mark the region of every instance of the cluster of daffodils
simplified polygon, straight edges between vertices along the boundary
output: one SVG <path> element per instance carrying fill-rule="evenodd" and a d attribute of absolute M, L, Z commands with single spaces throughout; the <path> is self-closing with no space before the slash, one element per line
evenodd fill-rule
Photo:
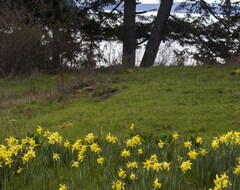
<path fill-rule="evenodd" d="M 149 171 L 150 169 L 154 169 L 153 170 L 158 172 L 160 170 L 165 170 L 169 171 L 170 169 L 170 163 L 166 162 L 167 161 L 161 162 L 159 162 L 157 158 L 158 158 L 156 154 L 152 154 L 154 155 L 151 155 L 150 159 L 146 159 L 145 163 L 144 161 L 143 163 L 143 167 L 147 170 Z"/>
<path fill-rule="evenodd" d="M 234 131 L 236 132 L 233 131 L 229 132 L 225 134 L 218 136 L 220 137 L 215 137 L 214 140 L 213 140 L 211 145 L 213 149 L 215 149 L 219 148 L 219 145 L 240 145 L 240 132 Z"/>
<path fill-rule="evenodd" d="M 224 174 L 223 174 L 219 177 L 217 173 L 216 178 L 214 181 L 214 185 L 215 184 L 214 190 L 221 190 L 225 188 L 227 188 L 231 185 L 231 181 L 230 183 L 229 178 L 226 174 L 225 172 Z"/>
<path fill-rule="evenodd" d="M 18 174 L 19 174 L 23 171 L 23 167 L 31 160 L 36 157 L 35 151 L 35 147 L 38 146 L 33 138 L 27 137 L 21 140 L 19 140 L 14 137 L 10 137 L 5 139 L 6 143 L 6 145 L 0 145 L 0 168 L 7 167 L 10 169 L 12 168 L 12 165 L 16 165 L 16 163 L 18 164 L 18 168 L 16 172 Z"/>
<path fill-rule="evenodd" d="M 105 189 L 122 190 L 137 186 L 146 189 L 169 189 L 174 188 L 166 185 L 172 183 L 171 179 L 174 178 L 188 180 L 188 176 L 195 175 L 201 176 L 199 168 L 201 164 L 207 164 L 208 159 L 215 159 L 216 153 L 222 154 L 218 158 L 222 156 L 228 147 L 237 157 L 231 168 L 226 168 L 225 171 L 209 168 L 209 172 L 219 172 L 211 174 L 217 178 L 210 179 L 207 186 L 217 190 L 227 189 L 230 185 L 233 189 L 236 182 L 232 183 L 235 180 L 230 177 L 235 175 L 236 179 L 240 174 L 240 133 L 232 131 L 214 138 L 209 146 L 203 146 L 204 142 L 203 138 L 199 136 L 186 139 L 176 132 L 172 133 L 166 138 L 158 139 L 154 139 L 150 142 L 145 140 L 140 133 L 136 132 L 136 127 L 133 123 L 129 128 L 132 134 L 126 139 L 120 140 L 109 132 L 104 138 L 99 138 L 92 133 L 88 133 L 84 138 L 78 138 L 73 141 L 66 140 L 57 132 L 44 131 L 39 125 L 36 130 L 37 134 L 33 137 L 27 137 L 21 140 L 11 136 L 5 139 L 5 145 L 0 144 L 0 179 L 9 173 L 3 171 L 12 171 L 17 176 L 21 176 L 30 166 L 29 164 L 33 162 L 38 158 L 48 155 L 50 162 L 59 166 L 67 166 L 74 171 L 81 171 L 83 166 L 91 168 L 101 170 L 101 175 L 105 175 L 104 172 L 108 171 L 109 175 L 104 176 L 112 183 L 105 185 Z M 60 183 L 59 190 L 66 190 L 71 188 L 69 184 Z M 8 178 L 13 177 L 10 173 Z M 224 151 L 222 151 L 221 147 L 224 147 Z"/>

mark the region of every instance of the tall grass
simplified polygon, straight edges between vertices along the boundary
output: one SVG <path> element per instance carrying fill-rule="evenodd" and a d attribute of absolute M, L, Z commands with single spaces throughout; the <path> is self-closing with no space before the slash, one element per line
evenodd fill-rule
<path fill-rule="evenodd" d="M 139 128 L 131 124 L 129 132 L 123 139 L 109 133 L 105 135 L 101 133 L 97 135 L 90 133 L 83 138 L 74 140 L 69 140 L 65 139 L 57 132 L 44 131 L 41 127 L 36 128 L 36 133 L 21 139 L 14 137 L 7 138 L 5 144 L 0 145 L 0 188 L 5 190 L 20 189 L 115 189 L 119 190 L 124 189 L 138 190 L 143 189 L 208 189 L 212 188 L 217 189 L 240 189 L 240 132 L 232 131 L 214 138 L 208 142 L 199 136 L 189 137 L 182 134 L 175 133 L 157 138 L 152 136 L 144 136 Z"/>

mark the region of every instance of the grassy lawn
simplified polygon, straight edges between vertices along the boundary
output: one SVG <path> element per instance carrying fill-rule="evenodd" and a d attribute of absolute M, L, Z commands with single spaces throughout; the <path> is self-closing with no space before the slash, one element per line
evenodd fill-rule
<path fill-rule="evenodd" d="M 94 76 L 90 75 L 72 75 L 54 76 L 42 75 L 29 78 L 19 78 L 8 81 L 4 80 L 0 81 L 0 167 L 0 189 L 6 190 L 21 189 L 32 189 L 41 190 L 49 189 L 70 190 L 81 189 L 88 190 L 97 189 L 101 190 L 112 189 L 121 190 L 126 188 L 130 190 L 149 189 L 180 189 L 184 190 L 217 188 L 226 189 L 239 189 L 240 179 L 240 133 L 236 132 L 226 133 L 230 131 L 239 131 L 240 122 L 239 117 L 240 103 L 240 75 L 234 73 L 236 68 L 224 66 L 220 67 L 160 67 L 145 69 L 134 69 L 116 74 L 97 71 Z M 129 127 L 133 122 L 136 128 L 131 131 Z M 37 135 L 35 128 L 40 125 L 44 131 L 40 127 Z"/>
<path fill-rule="evenodd" d="M 221 133 L 232 130 L 238 130 L 240 125 L 239 115 L 240 105 L 240 76 L 231 74 L 236 69 L 233 67 L 156 67 L 158 68 L 140 69 L 134 69 L 128 72 L 117 74 L 97 74 L 101 77 L 101 81 L 92 91 L 77 89 L 67 98 L 62 101 L 57 101 L 57 97 L 49 99 L 33 99 L 42 91 L 47 92 L 59 85 L 59 76 L 39 76 L 28 79 L 19 79 L 8 81 L 0 81 L 0 93 L 1 101 L 7 101 L 8 96 L 15 103 L 2 108 L 0 112 L 0 126 L 1 140 L 10 135 L 24 136 L 28 132 L 32 132 L 38 125 L 51 130 L 60 130 L 62 134 L 68 138 L 74 138 L 85 135 L 88 132 L 100 133 L 103 132 L 110 132 L 124 135 L 126 131 L 126 127 L 133 123 L 140 128 L 143 133 L 159 136 L 172 133 L 174 130 L 187 135 L 201 135 L 206 138 L 210 138 Z M 64 78 L 64 85 L 71 85 L 74 81 L 79 80 L 79 77 L 66 75 Z M 114 93 L 110 92 L 115 89 Z M 98 82 L 98 78 L 94 79 Z"/>

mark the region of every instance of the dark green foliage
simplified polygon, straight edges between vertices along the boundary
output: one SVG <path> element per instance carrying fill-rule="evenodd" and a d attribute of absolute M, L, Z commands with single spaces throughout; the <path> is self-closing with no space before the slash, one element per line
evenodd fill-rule
<path fill-rule="evenodd" d="M 171 17 L 173 18 L 170 22 L 172 26 L 170 29 L 171 34 L 170 37 L 177 40 L 183 46 L 188 45 L 197 47 L 197 52 L 190 52 L 187 48 L 183 51 L 193 54 L 194 58 L 202 63 L 207 64 L 218 64 L 222 62 L 228 63 L 235 59 L 235 63 L 239 63 L 240 49 L 240 5 L 239 1 L 232 2 L 229 0 L 222 0 L 217 4 L 215 3 L 211 4 L 206 1 L 202 0 L 198 1 L 194 0 L 194 1 L 187 0 L 181 4 L 178 8 L 179 10 L 183 9 L 189 12 L 186 17 L 182 18 Z M 195 13 L 200 14 L 199 16 L 193 15 L 189 13 Z"/>

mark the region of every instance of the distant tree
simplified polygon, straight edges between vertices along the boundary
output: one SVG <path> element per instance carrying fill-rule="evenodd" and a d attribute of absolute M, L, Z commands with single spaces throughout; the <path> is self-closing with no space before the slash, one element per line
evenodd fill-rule
<path fill-rule="evenodd" d="M 151 32 L 150 37 L 147 43 L 144 55 L 143 56 L 140 66 L 142 67 L 146 67 L 153 66 L 159 47 L 160 44 L 163 39 L 164 35 L 164 32 L 166 28 L 166 24 L 169 17 L 173 2 L 173 0 L 161 0 L 160 7 L 158 10 L 157 16 L 156 17 L 154 21 L 153 27 Z"/>
<path fill-rule="evenodd" d="M 0 59 L 4 57 L 6 53 L 11 54 L 8 40 L 24 42 L 25 39 L 23 31 L 28 26 L 30 31 L 30 26 L 34 26 L 38 32 L 31 32 L 31 35 L 37 34 L 32 41 L 32 45 L 25 43 L 24 48 L 19 48 L 18 51 L 25 55 L 14 59 L 10 57 L 9 62 L 4 61 L 7 59 L 1 60 L 0 68 L 1 72 L 16 73 L 30 71 L 36 68 L 42 71 L 53 73 L 57 72 L 59 68 L 68 67 L 71 65 L 71 68 L 76 67 L 95 67 L 96 48 L 98 48 L 100 42 L 104 40 L 116 39 L 116 24 L 119 14 L 108 13 L 103 8 L 108 5 L 115 5 L 119 1 L 111 0 L 102 1 L 94 0 L 31 0 L 27 1 L 17 0 L 0 0 L 0 4 L 1 8 L 0 13 L 0 41 L 1 46 L 0 49 L 0 55 Z M 31 58 L 32 67 L 27 66 L 30 58 L 26 53 L 26 48 L 31 53 L 35 48 L 36 52 L 41 52 L 37 47 L 43 50 L 41 55 L 33 57 Z M 11 22 L 6 16 L 10 17 L 12 15 L 22 15 L 21 19 L 11 19 Z M 44 57 L 44 62 L 41 58 L 41 65 L 33 64 L 38 62 L 35 58 Z M 39 45 L 34 45 L 36 41 Z M 21 39 L 19 33 L 23 37 Z M 23 57 L 25 57 L 23 62 Z"/>
<path fill-rule="evenodd" d="M 240 1 L 221 0 L 216 3 L 208 3 L 208 1 L 202 0 L 188 0 L 181 3 L 177 10 L 182 10 L 183 9 L 188 12 L 187 16 L 183 18 L 179 18 L 173 17 L 172 24 L 172 33 L 170 34 L 170 38 L 177 39 L 182 46 L 186 46 L 195 47 L 197 51 L 191 51 L 192 48 L 186 48 L 182 51 L 178 51 L 177 53 L 181 54 L 184 52 L 194 56 L 194 58 L 202 64 L 219 64 L 224 62 L 229 64 L 234 59 L 238 60 L 240 63 Z M 190 13 L 198 13 L 199 16 L 194 15 Z"/>

